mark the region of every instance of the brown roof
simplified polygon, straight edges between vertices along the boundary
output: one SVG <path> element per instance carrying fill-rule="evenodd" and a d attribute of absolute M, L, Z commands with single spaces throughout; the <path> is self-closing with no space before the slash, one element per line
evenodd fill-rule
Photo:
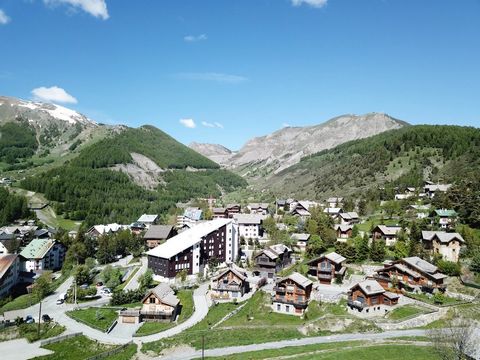
<path fill-rule="evenodd" d="M 2 278 L 17 258 L 19 256 L 16 254 L 11 254 L 9 255 L 0 255 L 0 279 Z"/>
<path fill-rule="evenodd" d="M 173 227 L 174 226 L 168 225 L 151 225 L 147 231 L 144 236 L 144 239 L 153 239 L 166 240 L 172 231 Z"/>

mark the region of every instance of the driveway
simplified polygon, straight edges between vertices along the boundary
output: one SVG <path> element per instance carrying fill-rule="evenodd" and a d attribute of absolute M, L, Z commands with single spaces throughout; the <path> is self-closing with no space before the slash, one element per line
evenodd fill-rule
<path fill-rule="evenodd" d="M 148 262 L 146 257 L 142 257 L 140 260 L 142 264 L 140 268 L 130 280 L 126 285 L 124 288 L 125 291 L 130 290 L 135 290 L 139 288 L 139 279 L 147 270 L 147 268 Z"/>

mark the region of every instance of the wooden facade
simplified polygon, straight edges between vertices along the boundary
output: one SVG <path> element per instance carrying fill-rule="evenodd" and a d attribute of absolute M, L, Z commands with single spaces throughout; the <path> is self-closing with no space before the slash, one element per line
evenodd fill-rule
<path fill-rule="evenodd" d="M 277 272 L 291 264 L 291 256 L 292 250 L 287 247 L 283 245 L 274 245 L 263 250 L 258 254 L 254 258 L 255 265 L 254 270 L 254 274 L 264 277 L 273 278 Z"/>
<path fill-rule="evenodd" d="M 338 278 L 341 280 L 344 276 L 347 268 L 343 265 L 346 259 L 342 256 L 334 252 L 329 254 L 321 256 L 308 262 L 309 269 L 309 273 L 317 278 L 321 284 L 330 284 Z"/>
<path fill-rule="evenodd" d="M 273 310 L 277 312 L 296 315 L 303 315 L 308 305 L 312 291 L 313 283 L 308 279 L 298 273 L 294 273 L 286 278 L 279 279 L 276 283 L 274 290 L 275 293 L 273 297 Z"/>
<path fill-rule="evenodd" d="M 214 299 L 228 300 L 241 297 L 242 296 L 249 291 L 249 284 L 247 280 L 247 275 L 246 271 L 237 267 L 233 265 L 228 269 L 223 271 L 212 279 L 211 286 L 212 293 L 211 294 Z"/>
<path fill-rule="evenodd" d="M 366 308 L 373 307 L 380 307 L 381 305 L 390 306 L 398 305 L 399 296 L 393 293 L 385 291 L 381 285 L 376 280 L 366 280 L 353 286 L 348 293 L 348 306 L 361 311 Z"/>

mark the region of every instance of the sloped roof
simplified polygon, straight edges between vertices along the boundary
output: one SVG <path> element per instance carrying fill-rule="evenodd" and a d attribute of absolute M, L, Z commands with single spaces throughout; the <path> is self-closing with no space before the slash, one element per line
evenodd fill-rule
<path fill-rule="evenodd" d="M 158 217 L 158 215 L 154 214 L 144 214 L 136 221 L 141 222 L 145 222 L 150 223 L 156 221 L 156 220 Z"/>
<path fill-rule="evenodd" d="M 327 202 L 330 203 L 341 203 L 343 201 L 343 197 L 331 197 L 327 199 Z"/>
<path fill-rule="evenodd" d="M 413 256 L 415 257 L 411 257 L 403 258 L 404 262 L 421 271 L 428 274 L 432 274 L 436 272 L 438 268 L 432 264 L 420 258 L 421 257 Z"/>
<path fill-rule="evenodd" d="M 324 211 L 325 213 L 332 214 L 338 214 L 342 212 L 342 209 L 340 208 L 325 208 Z"/>
<path fill-rule="evenodd" d="M 454 217 L 458 216 L 458 215 L 455 210 L 449 209 L 436 209 L 435 212 L 438 216 L 443 217 Z"/>
<path fill-rule="evenodd" d="M 175 295 L 174 291 L 173 290 L 168 284 L 164 283 L 161 283 L 154 288 L 148 291 L 142 301 L 143 302 L 153 293 L 161 302 L 171 306 L 175 306 L 179 304 L 179 300 Z"/>
<path fill-rule="evenodd" d="M 147 252 L 147 255 L 169 259 L 181 252 L 191 247 L 195 244 L 201 241 L 202 238 L 207 235 L 232 222 L 232 219 L 217 219 L 204 222 L 184 231 L 177 235 L 169 239 L 164 243 L 154 248 Z"/>
<path fill-rule="evenodd" d="M 432 241 L 435 237 L 442 243 L 448 243 L 453 240 L 457 240 L 462 243 L 466 241 L 462 237 L 459 233 L 449 233 L 442 231 L 422 231 L 422 236 L 423 240 L 428 241 Z"/>
<path fill-rule="evenodd" d="M 233 217 L 238 223 L 239 224 L 252 224 L 259 225 L 267 217 L 266 215 L 256 214 L 234 214 Z"/>
<path fill-rule="evenodd" d="M 293 233 L 290 237 L 298 241 L 308 241 L 311 236 L 310 234 L 306 233 Z"/>
<path fill-rule="evenodd" d="M 453 184 L 428 184 L 424 186 L 424 189 L 427 191 L 434 192 L 438 191 L 442 192 L 446 192 L 452 185 Z"/>
<path fill-rule="evenodd" d="M 93 230 L 97 232 L 101 235 L 112 232 L 117 232 L 117 231 L 126 229 L 129 227 L 126 225 L 122 225 L 115 223 L 111 223 L 113 224 L 101 225 L 96 225 L 89 229 L 89 232 Z"/>
<path fill-rule="evenodd" d="M 186 208 L 184 212 L 184 217 L 186 217 L 192 220 L 193 220 L 197 221 L 201 219 L 203 213 L 201 209 L 195 208 L 193 208 L 189 207 L 191 208 Z"/>
<path fill-rule="evenodd" d="M 392 226 L 378 225 L 377 228 L 385 235 L 396 235 L 401 229 L 401 227 L 396 226 Z"/>
<path fill-rule="evenodd" d="M 243 269 L 233 264 L 232 265 L 231 267 L 226 269 L 217 275 L 213 277 L 213 280 L 217 280 L 222 277 L 226 274 L 231 271 L 232 272 L 239 278 L 243 281 L 244 281 L 247 279 L 247 275 L 246 270 Z"/>
<path fill-rule="evenodd" d="M 358 219 L 359 217 L 357 213 L 355 212 L 343 212 L 345 213 L 340 213 L 340 215 L 343 219 L 347 220 Z"/>
<path fill-rule="evenodd" d="M 339 224 L 335 225 L 335 230 L 339 230 L 339 228 L 341 232 L 346 232 L 353 229 L 353 225 L 342 224 Z"/>
<path fill-rule="evenodd" d="M 364 293 L 368 295 L 372 295 L 376 294 L 383 293 L 385 292 L 384 288 L 375 280 L 368 279 L 358 283 L 358 284 L 354 285 L 351 289 L 353 289 L 357 286 L 361 288 Z"/>
<path fill-rule="evenodd" d="M 249 203 L 247 207 L 251 209 L 257 209 L 259 208 L 264 209 L 268 209 L 269 204 L 267 203 Z"/>
<path fill-rule="evenodd" d="M 306 287 L 313 284 L 313 282 L 304 276 L 297 272 L 295 272 L 290 275 L 286 277 L 280 279 L 275 282 L 279 283 L 282 282 L 285 280 L 289 279 L 293 281 L 299 285 L 303 287 Z"/>
<path fill-rule="evenodd" d="M 283 244 L 276 244 L 270 246 L 269 249 L 277 254 L 282 254 L 286 251 L 288 252 L 292 252 L 292 250 L 290 248 Z"/>
<path fill-rule="evenodd" d="M 147 231 L 144 236 L 145 239 L 162 239 L 160 240 L 166 239 L 171 232 L 174 226 L 170 225 L 152 225 Z"/>
<path fill-rule="evenodd" d="M 339 254 L 335 252 L 331 252 L 331 253 L 325 255 L 325 259 L 326 258 L 337 264 L 339 264 L 345 261 L 346 259 L 346 258 Z"/>
<path fill-rule="evenodd" d="M 21 256 L 27 259 L 42 259 L 47 253 L 54 245 L 56 241 L 49 239 L 33 239 L 20 253 Z"/>
<path fill-rule="evenodd" d="M 2 279 L 5 274 L 15 261 L 17 259 L 18 255 L 16 254 L 11 254 L 9 255 L 0 255 L 0 279 Z"/>

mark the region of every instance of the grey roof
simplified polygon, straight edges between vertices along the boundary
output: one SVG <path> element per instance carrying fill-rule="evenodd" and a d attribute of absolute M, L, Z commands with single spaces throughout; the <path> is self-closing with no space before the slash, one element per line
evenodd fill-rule
<path fill-rule="evenodd" d="M 396 226 L 392 226 L 378 225 L 377 228 L 385 235 L 396 235 L 401 229 L 401 227 Z"/>
<path fill-rule="evenodd" d="M 337 264 L 339 264 L 345 261 L 346 259 L 346 258 L 339 254 L 335 252 L 331 252 L 331 253 L 325 255 L 325 259 L 326 258 Z"/>
<path fill-rule="evenodd" d="M 331 197 L 327 199 L 327 202 L 332 203 L 341 203 L 343 201 L 343 197 Z"/>
<path fill-rule="evenodd" d="M 399 295 L 391 292 L 386 291 L 384 292 L 384 296 L 385 296 L 390 299 L 398 299 L 399 297 Z"/>
<path fill-rule="evenodd" d="M 171 225 L 152 225 L 147 231 L 144 236 L 145 239 L 161 239 L 159 240 L 167 239 L 173 228 L 173 226 Z"/>
<path fill-rule="evenodd" d="M 432 274 L 436 272 L 438 268 L 432 264 L 416 256 L 412 257 L 403 258 L 404 262 L 421 271 L 428 274 Z"/>
<path fill-rule="evenodd" d="M 339 224 L 338 224 L 335 226 L 335 230 L 339 230 L 339 228 L 341 232 L 346 232 L 353 229 L 353 225 Z"/>
<path fill-rule="evenodd" d="M 151 222 L 155 222 L 158 217 L 158 215 L 154 214 L 150 215 L 148 214 L 144 214 L 136 221 L 145 223 L 145 222 L 149 223 Z"/>
<path fill-rule="evenodd" d="M 291 239 L 292 238 L 298 241 L 308 241 L 311 235 L 307 233 L 295 233 L 291 235 Z"/>
<path fill-rule="evenodd" d="M 289 252 L 293 252 L 292 251 L 290 248 L 283 244 L 275 244 L 277 245 L 272 245 L 268 248 L 272 251 L 279 255 L 280 254 L 284 253 L 285 251 Z"/>
<path fill-rule="evenodd" d="M 193 220 L 197 221 L 201 219 L 203 213 L 201 209 L 195 208 L 186 208 L 184 212 L 184 217 L 186 217 L 192 220 Z"/>
<path fill-rule="evenodd" d="M 305 287 L 309 286 L 313 284 L 313 282 L 304 276 L 297 272 L 295 272 L 290 275 L 281 279 L 277 280 L 277 283 L 279 283 L 287 279 L 289 279 L 293 281 L 299 285 L 303 287 Z"/>
<path fill-rule="evenodd" d="M 247 278 L 247 274 L 245 270 L 233 264 L 232 263 L 232 267 L 226 269 L 217 275 L 213 277 L 213 280 L 216 280 L 222 277 L 226 274 L 231 271 L 232 272 L 243 281 L 245 281 Z"/>
<path fill-rule="evenodd" d="M 161 302 L 171 306 L 175 306 L 179 304 L 179 300 L 175 295 L 173 290 L 168 284 L 164 283 L 160 283 L 160 284 L 155 287 L 155 288 L 148 291 L 142 302 L 151 294 L 153 293 Z"/>
<path fill-rule="evenodd" d="M 445 192 L 453 185 L 451 184 L 429 184 L 424 186 L 425 191 L 436 192 L 436 191 Z"/>
<path fill-rule="evenodd" d="M 355 212 L 345 212 L 340 214 L 341 217 L 346 220 L 358 219 L 359 217 L 357 213 Z"/>
<path fill-rule="evenodd" d="M 368 279 L 358 283 L 358 284 L 354 285 L 351 289 L 356 288 L 354 287 L 359 286 L 365 294 L 370 295 L 372 295 L 385 292 L 384 288 L 375 280 Z"/>
<path fill-rule="evenodd" d="M 268 209 L 269 204 L 267 203 L 250 203 L 249 205 L 248 203 L 248 208 L 253 209 L 257 209 L 259 208 L 264 209 Z"/>
<path fill-rule="evenodd" d="M 234 214 L 233 217 L 237 222 L 239 224 L 252 224 L 259 225 L 266 217 L 266 215 L 256 214 Z"/>
<path fill-rule="evenodd" d="M 422 236 L 423 240 L 428 241 L 432 241 L 435 237 L 442 243 L 448 243 L 453 240 L 457 240 L 462 243 L 466 241 L 462 237 L 459 233 L 449 233 L 442 231 L 422 231 Z"/>

